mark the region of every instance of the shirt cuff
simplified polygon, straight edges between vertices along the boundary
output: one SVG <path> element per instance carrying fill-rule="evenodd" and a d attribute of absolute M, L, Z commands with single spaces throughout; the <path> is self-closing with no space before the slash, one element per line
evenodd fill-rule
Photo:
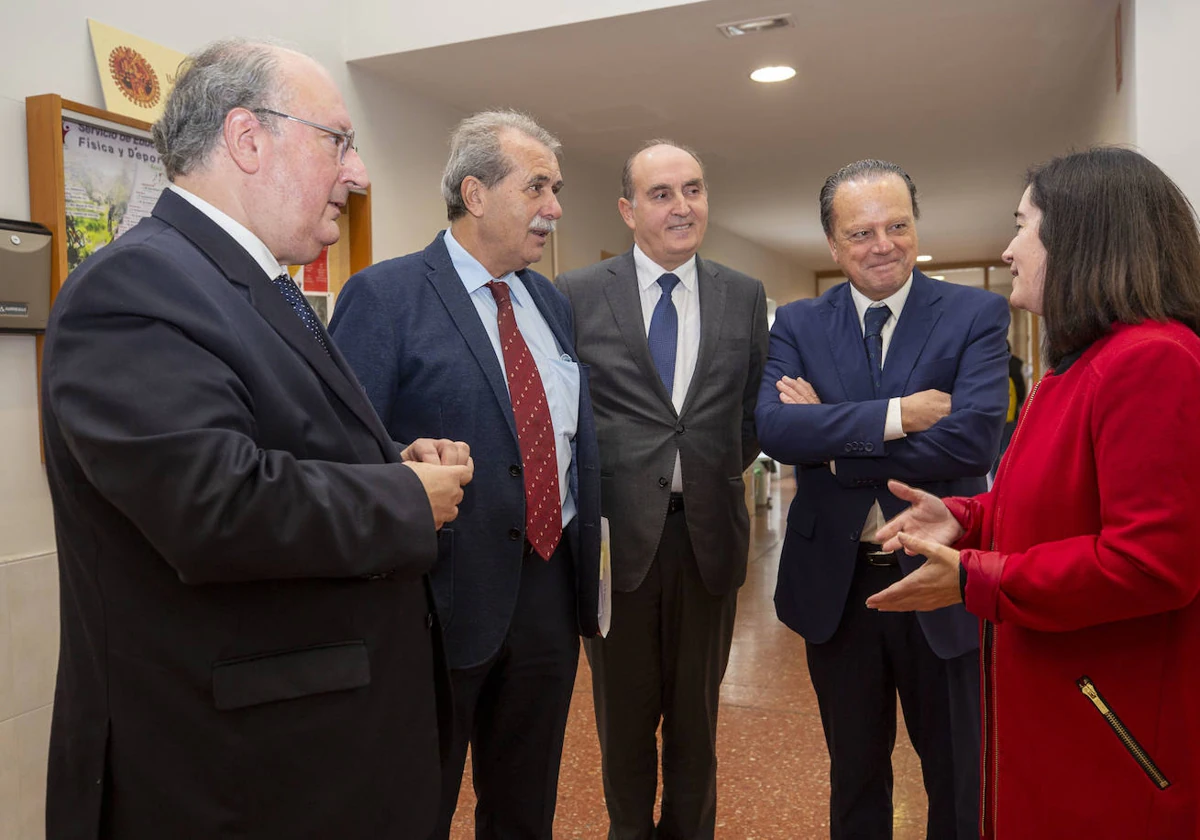
<path fill-rule="evenodd" d="M 906 434 L 903 429 L 900 403 L 901 397 L 893 397 L 888 400 L 886 419 L 883 439 L 885 442 L 905 438 Z"/>

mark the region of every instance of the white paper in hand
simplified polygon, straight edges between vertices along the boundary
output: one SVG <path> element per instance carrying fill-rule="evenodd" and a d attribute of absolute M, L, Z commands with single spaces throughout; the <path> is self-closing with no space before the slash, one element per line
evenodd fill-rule
<path fill-rule="evenodd" d="M 612 601 L 612 576 L 610 556 L 609 520 L 605 517 L 601 517 L 601 539 L 599 575 L 598 620 L 599 633 L 603 637 L 607 636 L 611 623 Z"/>

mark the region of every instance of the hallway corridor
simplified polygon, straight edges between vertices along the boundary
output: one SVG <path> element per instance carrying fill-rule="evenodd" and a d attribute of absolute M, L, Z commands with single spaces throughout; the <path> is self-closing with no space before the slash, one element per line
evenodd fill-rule
<path fill-rule="evenodd" d="M 828 837 L 828 759 L 815 697 L 806 670 L 803 640 L 776 620 L 772 599 L 787 510 L 795 491 L 794 481 L 789 478 L 771 482 L 772 505 L 753 514 L 748 578 L 740 593 L 732 653 L 722 688 L 718 738 L 719 776 L 716 840 L 817 840 Z M 555 840 L 604 840 L 607 829 L 591 691 L 590 669 L 582 655 L 567 729 L 554 832 Z M 895 840 L 916 840 L 924 836 L 926 802 L 917 759 L 900 723 L 894 757 Z M 468 766 L 452 833 L 453 840 L 473 839 L 473 797 Z"/>

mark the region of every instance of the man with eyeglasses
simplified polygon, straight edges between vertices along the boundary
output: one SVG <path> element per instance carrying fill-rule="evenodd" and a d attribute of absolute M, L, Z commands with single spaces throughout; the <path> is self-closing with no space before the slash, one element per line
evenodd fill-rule
<path fill-rule="evenodd" d="M 344 164 L 348 151 L 352 150 L 358 152 L 355 143 L 355 129 L 343 130 L 328 126 L 269 108 L 258 108 L 255 113 L 274 116 L 312 127 L 328 135 L 330 140 L 336 145 L 339 162 Z"/>
<path fill-rule="evenodd" d="M 49 756 L 46 834 L 50 838 L 106 836 L 134 840 L 193 837 L 362 839 L 428 837 L 436 818 L 440 736 L 448 735 L 444 665 L 425 574 L 437 558 L 437 529 L 454 518 L 471 470 L 466 444 L 422 438 L 403 448 L 389 437 L 351 372 L 281 265 L 307 263 L 338 238 L 337 221 L 350 189 L 369 185 L 344 102 L 325 70 L 304 55 L 262 44 L 226 40 L 188 59 L 153 132 L 170 184 L 149 217 L 77 268 L 58 297 L 46 336 L 43 394 L 46 466 L 56 521 L 62 598 L 62 641 Z"/>
<path fill-rule="evenodd" d="M 468 116 L 454 132 L 441 186 L 450 224 L 424 251 L 374 265 L 351 278 L 342 290 L 330 329 L 392 436 L 399 439 L 419 428 L 468 442 L 477 460 L 475 478 L 463 501 L 459 520 L 439 534 L 439 557 L 431 579 L 445 633 L 454 695 L 454 736 L 442 778 L 441 813 L 435 839 L 448 839 L 469 744 L 477 802 L 474 835 L 478 840 L 551 840 L 560 757 L 579 655 L 579 636 L 596 633 L 599 548 L 599 489 L 598 452 L 585 369 L 575 356 L 570 305 L 546 278 L 528 267 L 539 260 L 562 212 L 556 196 L 562 186 L 558 140 L 528 116 L 512 111 L 491 111 Z"/>

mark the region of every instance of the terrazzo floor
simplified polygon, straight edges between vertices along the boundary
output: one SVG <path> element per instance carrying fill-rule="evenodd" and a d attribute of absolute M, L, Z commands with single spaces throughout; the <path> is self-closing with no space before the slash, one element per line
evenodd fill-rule
<path fill-rule="evenodd" d="M 771 481 L 771 505 L 754 512 L 747 583 L 741 588 L 731 657 L 722 688 L 718 728 L 719 777 L 716 840 L 817 840 L 828 837 L 828 758 L 815 697 L 807 673 L 802 639 L 777 621 L 772 600 L 787 508 L 796 489 L 791 479 Z M 566 734 L 554 831 L 554 840 L 605 840 L 607 829 L 591 691 L 591 673 L 582 653 Z M 926 805 L 918 761 L 900 723 L 894 756 L 894 840 L 915 840 L 924 836 Z M 468 765 L 451 834 L 452 840 L 472 840 L 474 799 Z"/>

